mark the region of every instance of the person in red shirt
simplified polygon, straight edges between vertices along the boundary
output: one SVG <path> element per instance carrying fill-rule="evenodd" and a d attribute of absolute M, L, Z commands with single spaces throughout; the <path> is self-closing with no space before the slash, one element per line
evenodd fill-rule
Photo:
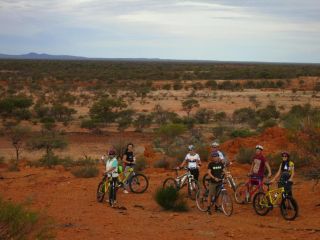
<path fill-rule="evenodd" d="M 264 176 L 265 168 L 267 168 L 268 174 L 268 178 L 271 177 L 271 169 L 269 164 L 265 157 L 263 155 L 263 148 L 261 145 L 257 145 L 256 148 L 256 153 L 253 159 L 249 175 L 250 175 L 252 184 L 257 184 L 257 181 L 262 181 Z"/>

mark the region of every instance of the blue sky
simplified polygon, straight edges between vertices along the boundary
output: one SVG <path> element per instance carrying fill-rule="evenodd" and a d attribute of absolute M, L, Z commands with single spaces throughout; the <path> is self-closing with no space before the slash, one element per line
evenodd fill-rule
<path fill-rule="evenodd" d="M 5 0 L 0 0 L 0 53 L 17 54 L 32 52 L 55 54 L 63 54 L 93 57 L 138 58 L 142 57 L 151 58 L 183 59 L 247 61 L 306 62 L 320 62 L 320 0 L 215 0 L 211 1 L 191 0 L 185 1 L 177 0 Z"/>

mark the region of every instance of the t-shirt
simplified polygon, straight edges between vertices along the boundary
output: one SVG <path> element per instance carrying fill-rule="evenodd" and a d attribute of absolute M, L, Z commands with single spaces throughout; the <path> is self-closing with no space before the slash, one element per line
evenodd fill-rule
<path fill-rule="evenodd" d="M 290 175 L 291 176 L 294 169 L 294 163 L 291 161 L 283 161 L 281 164 L 281 173 L 286 172 L 288 172 Z"/>
<path fill-rule="evenodd" d="M 113 157 L 115 158 L 109 159 L 106 161 L 106 171 L 108 171 L 112 169 L 112 168 L 116 168 L 114 170 L 109 173 L 113 176 L 111 177 L 117 177 L 118 175 L 118 162 L 117 158 Z"/>
<path fill-rule="evenodd" d="M 211 174 L 215 177 L 221 179 L 223 178 L 224 172 L 223 174 L 224 164 L 221 162 L 210 162 L 208 165 L 208 169 L 212 170 L 211 171 Z M 211 180 L 212 182 L 216 182 L 212 179 Z"/>
<path fill-rule="evenodd" d="M 134 153 L 132 152 L 127 152 L 125 153 L 126 157 L 126 161 L 131 162 L 132 163 L 127 163 L 124 165 L 128 166 L 132 166 L 134 164 L 130 164 L 133 163 L 134 161 Z"/>
<path fill-rule="evenodd" d="M 265 166 L 266 161 L 267 161 L 263 155 L 261 154 L 257 155 L 255 155 L 253 159 L 253 173 L 255 176 L 259 176 L 259 177 L 263 178 L 264 174 Z"/>
<path fill-rule="evenodd" d="M 198 161 L 200 161 L 200 156 L 197 154 L 191 155 L 193 154 L 188 153 L 185 158 L 185 160 L 186 160 L 188 164 L 188 168 L 190 169 L 194 169 L 198 167 Z"/>

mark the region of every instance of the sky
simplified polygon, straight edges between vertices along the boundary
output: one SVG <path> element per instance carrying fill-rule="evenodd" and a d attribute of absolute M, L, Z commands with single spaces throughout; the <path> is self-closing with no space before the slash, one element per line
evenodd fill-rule
<path fill-rule="evenodd" d="M 320 63 L 320 0 L 189 0 L 185 1 L 181 0 L 0 0 L 0 53 L 11 54 L 21 54 L 32 52 L 54 54 L 62 54 L 91 57 L 118 58 L 148 58 L 241 61 L 285 62 L 301 62 Z"/>

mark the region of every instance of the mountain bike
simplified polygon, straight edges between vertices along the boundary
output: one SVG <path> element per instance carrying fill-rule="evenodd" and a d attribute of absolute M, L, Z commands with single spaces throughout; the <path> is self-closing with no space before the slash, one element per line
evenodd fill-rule
<path fill-rule="evenodd" d="M 226 171 L 226 179 L 229 186 L 235 193 L 237 186 L 237 185 L 232 175 L 231 175 L 230 171 Z M 210 180 L 210 178 L 207 172 L 203 177 L 202 182 L 205 189 L 206 191 L 208 188 L 209 182 Z"/>
<path fill-rule="evenodd" d="M 284 219 L 292 221 L 293 220 L 297 217 L 298 213 L 298 205 L 295 199 L 287 193 L 284 187 L 277 188 L 272 190 L 270 190 L 270 184 L 272 183 L 267 182 L 269 183 L 265 183 L 268 189 L 267 192 L 260 192 L 255 195 L 253 201 L 253 206 L 255 210 L 255 211 L 258 215 L 262 216 L 266 215 L 269 211 L 273 209 L 274 207 L 279 206 L 279 201 L 280 203 L 280 207 L 281 215 L 282 215 Z"/>
<path fill-rule="evenodd" d="M 263 183 L 261 179 L 258 177 L 256 177 L 249 175 L 249 178 L 247 182 L 243 182 L 239 183 L 234 194 L 235 199 L 238 204 L 242 204 L 249 203 L 254 195 L 258 192 L 262 192 L 264 191 L 263 187 Z"/>
<path fill-rule="evenodd" d="M 214 206 L 213 205 L 217 207 L 218 203 L 222 204 L 221 205 L 221 208 L 223 212 L 226 216 L 231 216 L 233 212 L 233 202 L 231 197 L 228 193 L 228 192 L 224 186 L 224 183 L 228 182 L 226 178 L 225 177 L 217 187 L 216 195 L 212 197 L 210 206 Z M 197 193 L 196 198 L 196 203 L 197 207 L 200 211 L 205 212 L 207 211 L 207 201 L 209 193 L 209 189 L 205 189 L 203 193 L 200 189 Z"/>
<path fill-rule="evenodd" d="M 123 186 L 126 182 L 129 186 L 130 190 L 134 193 L 144 193 L 147 189 L 149 185 L 149 182 L 147 178 L 144 174 L 140 173 L 135 173 L 134 169 L 135 168 L 131 167 L 127 170 L 126 175 L 123 171 L 123 173 L 119 175 L 119 187 Z"/>
<path fill-rule="evenodd" d="M 97 196 L 96 194 L 97 200 L 98 202 L 102 202 L 106 193 L 108 193 L 109 197 L 109 202 L 110 206 L 113 206 L 114 204 L 115 199 L 114 198 L 114 192 L 117 191 L 117 186 L 114 186 L 113 190 L 111 187 L 112 176 L 111 178 L 110 174 L 104 174 L 102 179 L 98 185 L 97 192 Z"/>
<path fill-rule="evenodd" d="M 188 196 L 193 200 L 195 200 L 196 196 L 196 194 L 200 188 L 200 186 L 197 180 L 195 180 L 189 169 L 185 167 L 184 170 L 188 170 L 183 175 L 179 176 L 178 175 L 178 170 L 180 169 L 172 169 L 176 171 L 176 178 L 168 177 L 170 178 L 165 179 L 164 183 L 163 184 L 163 188 L 170 187 L 170 186 L 176 188 L 178 191 L 187 185 L 188 192 Z"/>

